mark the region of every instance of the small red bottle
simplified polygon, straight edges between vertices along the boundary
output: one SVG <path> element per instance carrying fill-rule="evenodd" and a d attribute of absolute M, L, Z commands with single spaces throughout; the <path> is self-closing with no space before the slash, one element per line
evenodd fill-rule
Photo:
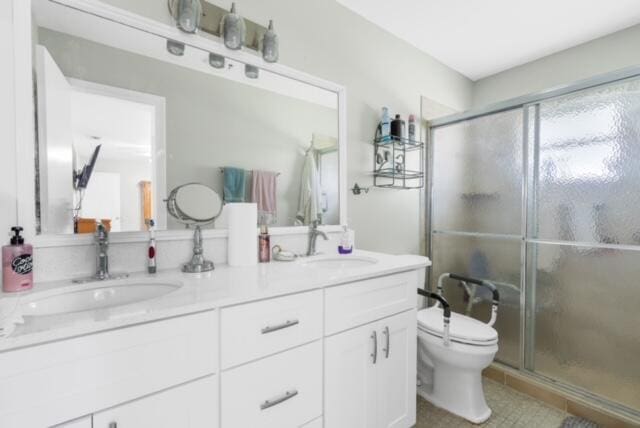
<path fill-rule="evenodd" d="M 266 263 L 270 262 L 270 237 L 268 231 L 267 225 L 260 225 L 259 244 L 259 263 Z"/>

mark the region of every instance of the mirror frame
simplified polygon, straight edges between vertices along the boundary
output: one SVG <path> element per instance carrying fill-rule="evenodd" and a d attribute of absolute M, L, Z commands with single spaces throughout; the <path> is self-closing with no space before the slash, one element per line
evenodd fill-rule
<path fill-rule="evenodd" d="M 93 235 L 57 234 L 36 234 L 35 150 L 36 143 L 34 85 L 32 75 L 33 66 L 32 55 L 32 4 L 36 1 L 50 1 L 57 7 L 67 7 L 165 38 L 181 42 L 188 46 L 219 54 L 236 61 L 252 65 L 270 72 L 336 93 L 338 100 L 339 209 L 339 225 L 324 225 L 325 232 L 340 231 L 347 225 L 347 108 L 346 87 L 278 63 L 266 63 L 259 55 L 245 50 L 235 51 L 227 49 L 219 38 L 209 35 L 188 34 L 180 31 L 172 21 L 161 22 L 94 0 L 10 0 L 13 16 L 15 103 L 16 124 L 15 141 L 17 169 L 16 180 L 17 205 L 16 210 L 18 223 L 24 227 L 25 234 L 35 247 L 49 247 L 83 245 L 90 245 L 93 241 Z M 112 243 L 145 242 L 148 238 L 148 233 L 144 231 L 113 233 L 110 238 Z M 157 240 L 190 240 L 192 233 L 188 230 L 164 230 L 155 232 Z M 307 226 L 270 227 L 272 235 L 301 234 L 307 231 Z M 227 229 L 204 229 L 203 238 L 227 237 Z"/>

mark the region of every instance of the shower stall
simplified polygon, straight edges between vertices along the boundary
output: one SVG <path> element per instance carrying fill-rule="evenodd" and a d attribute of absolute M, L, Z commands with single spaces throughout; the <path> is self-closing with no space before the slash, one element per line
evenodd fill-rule
<path fill-rule="evenodd" d="M 498 285 L 502 305 L 496 326 L 500 337 L 498 361 L 616 410 L 640 416 L 640 70 L 626 71 L 499 105 L 492 109 L 452 116 L 432 122 L 429 134 L 429 166 L 427 247 L 434 264 L 429 280 L 432 290 L 440 273 L 452 272 L 490 280 Z M 490 296 L 471 295 L 462 287 L 450 287 L 447 296 L 455 310 L 486 321 L 490 315 Z"/>

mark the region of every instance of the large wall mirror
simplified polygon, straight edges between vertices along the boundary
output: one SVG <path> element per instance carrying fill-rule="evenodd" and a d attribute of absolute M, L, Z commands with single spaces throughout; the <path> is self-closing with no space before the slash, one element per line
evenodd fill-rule
<path fill-rule="evenodd" d="M 89 233 L 96 220 L 106 222 L 114 233 L 144 231 L 152 218 L 159 230 L 185 228 L 166 213 L 165 200 L 171 190 L 186 183 L 202 183 L 218 192 L 225 202 L 259 202 L 259 222 L 274 226 L 306 225 L 317 219 L 328 225 L 340 225 L 340 153 L 339 92 L 275 72 L 256 58 L 257 70 L 238 60 L 226 56 L 221 67 L 219 54 L 188 44 L 173 45 L 170 38 L 47 0 L 32 0 L 32 42 L 36 89 L 37 136 L 36 141 L 36 232 L 43 235 Z M 223 216 L 209 227 L 225 228 L 224 209 Z"/>

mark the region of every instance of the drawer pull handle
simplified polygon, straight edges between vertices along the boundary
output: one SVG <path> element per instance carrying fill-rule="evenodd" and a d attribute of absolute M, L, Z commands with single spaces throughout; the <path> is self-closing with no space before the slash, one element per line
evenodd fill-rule
<path fill-rule="evenodd" d="M 117 422 L 113 422 L 109 423 L 109 424 L 108 428 L 117 428 L 117 424 L 118 426 Z"/>
<path fill-rule="evenodd" d="M 298 319 L 291 319 L 293 320 L 288 320 L 281 324 L 276 325 L 272 326 L 267 326 L 263 328 L 262 327 L 261 333 L 263 334 L 267 334 L 276 331 L 288 328 L 296 325 L 300 323 Z"/>
<path fill-rule="evenodd" d="M 390 346 L 390 335 L 389 328 L 387 325 L 382 333 L 385 335 L 385 339 L 386 343 L 384 348 L 383 349 L 383 350 L 385 354 L 385 358 L 387 359 L 389 358 Z"/>
<path fill-rule="evenodd" d="M 378 346 L 377 339 L 377 332 L 373 331 L 370 337 L 372 337 L 371 338 L 373 342 L 373 351 L 370 356 L 372 357 L 372 363 L 375 364 L 377 363 L 377 350 Z"/>
<path fill-rule="evenodd" d="M 284 392 L 284 394 L 276 398 L 269 400 L 265 400 L 260 406 L 260 410 L 265 410 L 269 408 L 284 402 L 298 395 L 298 391 L 295 389 Z"/>

